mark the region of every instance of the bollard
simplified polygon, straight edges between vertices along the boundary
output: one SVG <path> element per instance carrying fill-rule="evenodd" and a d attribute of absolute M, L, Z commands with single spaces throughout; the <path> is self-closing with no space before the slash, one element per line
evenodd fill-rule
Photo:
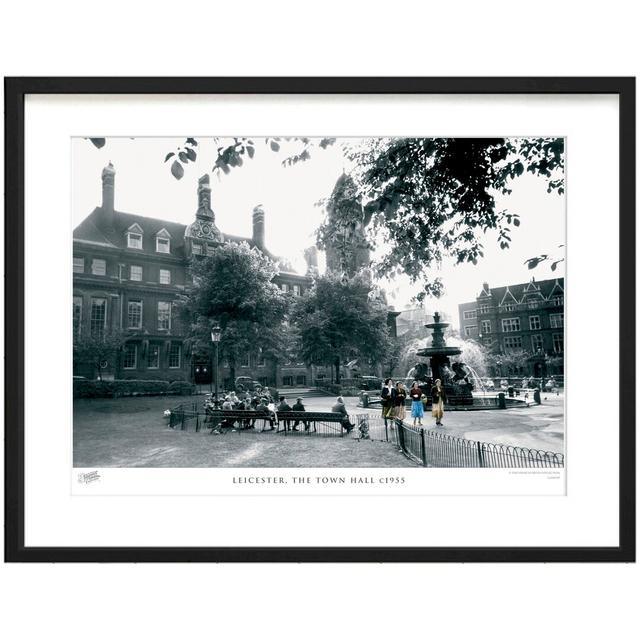
<path fill-rule="evenodd" d="M 514 397 L 514 390 L 513 386 L 509 386 L 508 389 L 508 394 L 510 398 Z"/>
<path fill-rule="evenodd" d="M 367 408 L 369 404 L 369 398 L 368 394 L 364 393 L 361 395 L 362 407 Z"/>
<path fill-rule="evenodd" d="M 539 389 L 536 389 L 533 394 L 533 398 L 535 403 L 539 405 L 541 404 L 541 400 L 540 391 Z"/>
<path fill-rule="evenodd" d="M 506 409 L 506 403 L 505 396 L 504 392 L 500 392 L 498 395 L 498 405 L 499 409 Z"/>
<path fill-rule="evenodd" d="M 426 444 L 426 440 L 425 429 L 421 428 L 420 432 L 421 434 L 422 454 L 422 458 L 423 466 L 427 466 Z"/>

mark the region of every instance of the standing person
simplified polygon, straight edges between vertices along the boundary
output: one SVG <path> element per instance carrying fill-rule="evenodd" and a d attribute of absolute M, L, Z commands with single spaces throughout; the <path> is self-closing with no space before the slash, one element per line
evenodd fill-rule
<path fill-rule="evenodd" d="M 381 397 L 382 415 L 386 428 L 387 424 L 387 421 L 393 419 L 394 408 L 392 394 L 393 396 L 393 384 L 391 378 L 386 378 L 381 391 Z"/>
<path fill-rule="evenodd" d="M 411 407 L 411 415 L 413 418 L 413 426 L 416 426 L 416 422 L 420 426 L 422 426 L 422 421 L 424 414 L 424 410 L 422 400 L 423 395 L 422 390 L 419 386 L 417 381 L 414 381 L 410 390 L 409 391 L 409 396 L 412 402 Z"/>
<path fill-rule="evenodd" d="M 446 395 L 440 379 L 436 379 L 435 384 L 432 388 L 431 392 L 432 398 L 432 415 L 436 420 L 436 426 L 442 426 L 441 420 L 444 413 L 444 404 L 446 401 Z"/>
<path fill-rule="evenodd" d="M 403 422 L 405 418 L 405 401 L 407 396 L 407 392 L 402 382 L 398 381 L 395 388 L 394 401 L 394 418 Z"/>

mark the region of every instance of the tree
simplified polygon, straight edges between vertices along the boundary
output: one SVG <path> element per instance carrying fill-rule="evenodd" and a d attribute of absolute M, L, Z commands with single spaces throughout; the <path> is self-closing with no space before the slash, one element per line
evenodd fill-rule
<path fill-rule="evenodd" d="M 307 364 L 330 365 L 335 368 L 336 382 L 340 384 L 340 365 L 347 359 L 359 356 L 368 359 L 375 358 L 384 351 L 388 340 L 387 309 L 376 300 L 369 299 L 373 289 L 365 276 L 357 276 L 351 279 L 343 278 L 331 273 L 316 278 L 310 290 L 295 303 L 291 315 L 291 321 L 299 333 L 301 344 L 301 354 Z"/>
<path fill-rule="evenodd" d="M 444 291 L 441 279 L 428 277 L 428 267 L 439 264 L 444 258 L 475 263 L 484 256 L 482 238 L 490 231 L 497 231 L 497 241 L 502 250 L 510 247 L 512 228 L 521 224 L 517 212 L 496 211 L 496 194 L 510 194 L 512 182 L 527 171 L 546 180 L 548 193 L 564 193 L 564 138 L 366 138 L 357 143 L 343 146 L 346 158 L 355 167 L 351 174 L 357 186 L 357 194 L 365 208 L 346 208 L 342 226 L 363 225 L 384 249 L 375 262 L 376 275 L 390 277 L 402 273 L 407 274 L 412 282 L 420 281 L 423 289 L 415 297 L 421 302 L 428 295 L 437 297 Z M 220 138 L 212 173 L 222 176 L 254 157 L 257 144 L 250 138 L 233 138 L 232 145 Z M 336 142 L 335 138 L 264 138 L 265 149 L 280 153 L 282 140 L 302 145 L 301 149 L 283 160 L 283 165 L 288 166 L 310 159 L 315 148 L 325 149 Z M 188 137 L 182 146 L 166 155 L 165 162 L 171 161 L 171 172 L 177 180 L 185 173 L 182 165 L 196 160 L 198 141 Z M 549 254 L 531 257 L 526 263 L 531 269 L 548 259 L 553 271 L 564 258 Z M 99 148 L 105 144 L 104 138 L 92 138 L 93 144 Z M 320 228 L 319 239 L 326 235 L 326 229 Z"/>
<path fill-rule="evenodd" d="M 86 364 L 92 367 L 93 371 L 97 374 L 97 379 L 102 380 L 102 371 L 106 364 L 112 364 L 115 368 L 118 354 L 122 348 L 126 340 L 126 336 L 120 331 L 112 331 L 97 335 L 86 335 L 74 336 L 73 347 L 73 361 L 74 367 Z"/>
<path fill-rule="evenodd" d="M 235 381 L 236 366 L 241 357 L 248 352 L 275 352 L 281 339 L 287 303 L 285 296 L 272 281 L 278 270 L 272 260 L 257 249 L 251 249 L 247 244 L 226 243 L 217 248 L 213 256 L 195 258 L 190 267 L 192 282 L 179 302 L 188 332 L 187 345 L 193 353 L 210 353 L 210 328 L 217 323 L 221 328 L 220 355 L 228 360 L 232 381 Z"/>

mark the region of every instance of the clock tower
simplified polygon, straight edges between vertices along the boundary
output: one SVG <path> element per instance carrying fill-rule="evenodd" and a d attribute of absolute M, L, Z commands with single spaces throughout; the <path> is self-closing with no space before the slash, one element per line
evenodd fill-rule
<path fill-rule="evenodd" d="M 185 229 L 185 246 L 190 255 L 205 255 L 210 254 L 212 248 L 223 242 L 223 236 L 215 224 L 215 215 L 211 207 L 211 191 L 209 174 L 205 174 L 198 181 L 198 188 L 197 192 L 198 200 L 198 206 L 196 214 L 196 220 Z"/>

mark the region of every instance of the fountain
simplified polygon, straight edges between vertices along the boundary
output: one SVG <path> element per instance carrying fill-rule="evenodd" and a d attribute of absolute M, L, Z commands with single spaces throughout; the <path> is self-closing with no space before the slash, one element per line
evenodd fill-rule
<path fill-rule="evenodd" d="M 462 351 L 459 347 L 447 346 L 444 336 L 444 330 L 448 327 L 449 323 L 440 322 L 440 312 L 435 312 L 433 322 L 425 325 L 426 328 L 431 329 L 433 334 L 431 346 L 417 351 L 417 355 L 423 357 L 429 357 L 431 376 L 427 378 L 424 374 L 426 368 L 424 364 L 416 366 L 416 373 L 421 375 L 428 388 L 427 394 L 429 398 L 431 392 L 430 387 L 436 379 L 441 379 L 447 398 L 447 406 L 473 405 L 473 383 L 470 379 L 470 373 L 463 363 L 457 362 L 451 365 L 449 357 L 461 355 Z"/>
<path fill-rule="evenodd" d="M 407 376 L 404 381 L 408 389 L 416 380 L 429 402 L 431 398 L 431 389 L 436 378 L 441 380 L 447 397 L 446 410 L 457 410 L 461 411 L 476 410 L 506 409 L 511 407 L 528 406 L 530 403 L 526 396 L 522 398 L 506 397 L 503 391 L 488 391 L 477 372 L 471 366 L 459 361 L 451 363 L 450 357 L 462 355 L 461 347 L 447 345 L 444 336 L 444 331 L 450 324 L 440 321 L 440 314 L 436 311 L 433 323 L 426 324 L 425 327 L 432 330 L 432 345 L 417 350 L 415 355 L 429 359 L 429 363 L 419 362 L 407 372 Z M 367 407 L 380 403 L 380 395 L 364 389 L 360 394 L 360 406 Z"/>

